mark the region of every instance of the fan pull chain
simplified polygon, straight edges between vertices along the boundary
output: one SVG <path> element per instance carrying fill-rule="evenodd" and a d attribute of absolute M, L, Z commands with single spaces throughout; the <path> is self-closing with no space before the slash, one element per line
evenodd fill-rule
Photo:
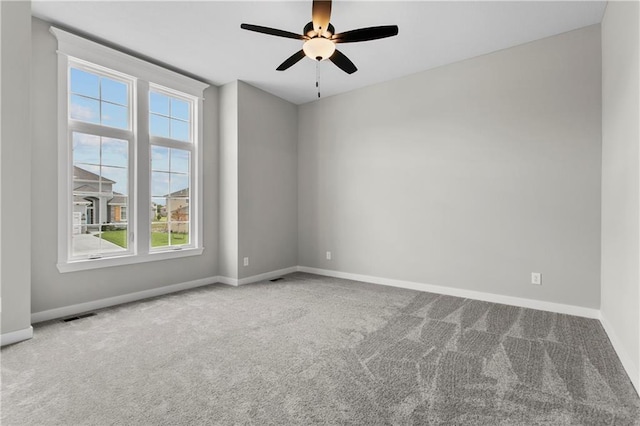
<path fill-rule="evenodd" d="M 320 61 L 316 61 L 316 86 L 318 93 L 318 98 L 322 97 L 321 96 L 320 94 L 319 81 L 320 77 L 319 69 L 319 65 Z"/>

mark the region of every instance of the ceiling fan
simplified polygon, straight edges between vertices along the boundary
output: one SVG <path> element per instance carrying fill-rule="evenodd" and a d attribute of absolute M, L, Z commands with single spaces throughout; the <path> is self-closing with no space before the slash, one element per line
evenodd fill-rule
<path fill-rule="evenodd" d="M 319 62 L 328 59 L 349 75 L 358 70 L 354 63 L 336 48 L 336 43 L 347 43 L 367 41 L 390 37 L 398 34 L 398 26 L 394 25 L 370 27 L 352 30 L 337 34 L 330 21 L 332 0 L 313 0 L 312 9 L 312 21 L 305 25 L 302 35 L 282 30 L 256 25 L 241 23 L 241 29 L 282 37 L 304 41 L 303 48 L 285 60 L 276 70 L 281 71 L 286 70 L 306 56 Z"/>

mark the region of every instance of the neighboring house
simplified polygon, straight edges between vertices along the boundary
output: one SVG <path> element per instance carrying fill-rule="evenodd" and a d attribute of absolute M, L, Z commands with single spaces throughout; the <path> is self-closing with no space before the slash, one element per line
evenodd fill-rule
<path fill-rule="evenodd" d="M 113 185 L 117 182 L 104 178 L 100 179 L 100 176 L 74 165 L 73 188 L 74 220 L 73 225 L 73 233 L 75 234 L 100 231 L 98 227 L 90 225 L 127 223 L 127 196 L 113 191 Z"/>
<path fill-rule="evenodd" d="M 172 193 L 165 196 L 167 200 L 166 205 L 166 210 L 169 214 L 171 221 L 179 221 L 181 222 L 189 220 L 189 188 L 186 188 Z"/>
<path fill-rule="evenodd" d="M 152 213 L 155 218 L 152 227 L 152 232 L 169 232 L 169 230 L 173 233 L 189 233 L 189 189 L 187 188 L 162 196 L 166 199 L 164 205 L 152 203 Z"/>
<path fill-rule="evenodd" d="M 171 232 L 178 233 L 189 233 L 189 188 L 186 188 L 166 195 L 166 210 L 168 219 L 171 223 Z"/>

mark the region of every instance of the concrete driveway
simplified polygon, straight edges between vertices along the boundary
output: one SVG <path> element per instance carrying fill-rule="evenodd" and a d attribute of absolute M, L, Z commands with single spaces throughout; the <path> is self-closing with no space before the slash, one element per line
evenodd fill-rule
<path fill-rule="evenodd" d="M 115 244 L 91 234 L 78 234 L 72 236 L 72 250 L 75 255 L 103 253 L 121 252 L 126 250 L 125 249 Z"/>

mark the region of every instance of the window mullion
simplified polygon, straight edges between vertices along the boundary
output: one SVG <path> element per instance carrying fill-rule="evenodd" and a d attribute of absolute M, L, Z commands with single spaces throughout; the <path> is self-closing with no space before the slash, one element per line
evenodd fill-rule
<path fill-rule="evenodd" d="M 136 90 L 136 119 L 135 132 L 137 136 L 135 158 L 136 169 L 135 190 L 136 198 L 135 213 L 136 217 L 135 234 L 135 242 L 137 254 L 148 254 L 150 246 L 150 230 L 151 208 L 150 183 L 150 154 L 149 125 L 149 82 L 142 80 L 138 80 Z"/>

